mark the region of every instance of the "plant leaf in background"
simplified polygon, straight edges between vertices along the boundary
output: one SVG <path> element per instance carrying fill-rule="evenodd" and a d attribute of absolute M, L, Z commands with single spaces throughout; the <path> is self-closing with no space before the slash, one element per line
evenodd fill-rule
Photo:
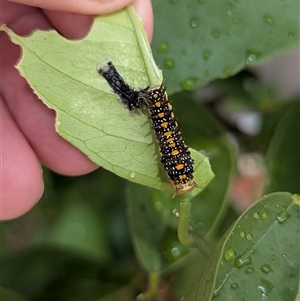
<path fill-rule="evenodd" d="M 212 297 L 216 300 L 275 300 L 295 301 L 299 290 L 299 234 L 300 200 L 299 195 L 292 195 L 288 193 L 278 192 L 265 196 L 254 204 L 241 215 L 230 230 L 225 236 L 221 248 L 216 250 L 203 267 L 200 278 L 193 284 L 184 301 L 210 301 Z"/>
<path fill-rule="evenodd" d="M 156 66 L 153 60 L 149 44 L 142 28 L 142 24 L 133 8 L 130 6 L 118 12 L 96 18 L 93 26 L 90 32 L 83 40 L 75 41 L 66 40 L 55 31 L 37 31 L 29 37 L 19 37 L 6 27 L 2 28 L 9 34 L 13 42 L 21 46 L 23 50 L 23 56 L 17 67 L 30 84 L 36 94 L 44 101 L 46 105 L 55 110 L 57 114 L 56 127 L 58 133 L 86 154 L 92 161 L 126 179 L 160 189 L 172 189 L 169 181 L 160 167 L 159 158 L 156 144 L 153 137 L 149 121 L 145 114 L 135 114 L 131 116 L 112 92 L 106 80 L 99 75 L 96 69 L 98 64 L 107 59 L 112 60 L 120 73 L 130 85 L 137 89 L 156 84 L 161 84 L 162 80 L 161 72 Z M 192 151 L 195 162 L 195 178 L 204 188 L 213 176 L 207 158 L 202 154 Z M 199 188 L 194 193 L 199 193 Z"/>
<path fill-rule="evenodd" d="M 3 301 L 27 301 L 27 299 L 23 297 L 19 294 L 10 289 L 8 289 L 4 287 L 0 286 L 0 300 Z"/>
<path fill-rule="evenodd" d="M 300 193 L 300 145 L 299 141 L 300 133 L 300 127 L 299 123 L 300 117 L 300 102 L 296 101 L 290 105 L 286 112 L 280 120 L 270 143 L 266 158 L 268 170 L 268 181 L 267 186 L 265 189 L 266 192 L 283 191 L 289 191 L 295 193 Z"/>
<path fill-rule="evenodd" d="M 173 0 L 167 1 L 153 0 L 155 18 L 155 27 L 153 43 L 153 53 L 157 64 L 163 68 L 167 86 L 170 94 L 183 89 L 192 89 L 206 84 L 216 78 L 224 78 L 235 74 L 246 65 L 256 65 L 273 56 L 284 52 L 299 44 L 299 0 L 267 0 L 263 1 L 257 0 L 248 1 L 244 0 L 239 1 L 199 0 L 183 1 Z"/>

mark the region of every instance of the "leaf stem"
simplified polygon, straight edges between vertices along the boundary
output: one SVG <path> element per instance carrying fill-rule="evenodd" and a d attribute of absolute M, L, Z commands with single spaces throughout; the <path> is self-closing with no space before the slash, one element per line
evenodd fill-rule
<path fill-rule="evenodd" d="M 191 203 L 187 196 L 187 194 L 180 196 L 179 205 L 180 210 L 179 211 L 178 235 L 179 240 L 182 244 L 187 245 L 192 245 L 194 241 L 192 235 L 190 234 L 189 223 L 190 213 L 191 207 Z"/>
<path fill-rule="evenodd" d="M 189 220 L 190 216 L 191 207 L 191 203 L 187 195 L 182 195 L 179 201 L 179 207 L 180 209 L 179 214 L 178 233 L 178 237 L 180 242 L 185 245 L 193 245 L 198 249 L 205 255 L 208 256 L 212 253 L 210 247 L 204 238 L 201 237 L 196 234 L 191 225 Z"/>
<path fill-rule="evenodd" d="M 163 79 L 161 70 L 157 66 L 154 60 L 150 46 L 145 32 L 141 23 L 143 22 L 139 18 L 135 10 L 132 5 L 128 5 L 126 9 L 128 14 L 128 16 L 132 23 L 133 28 L 136 34 L 137 43 L 138 43 L 144 64 L 145 64 L 145 68 L 148 78 L 150 85 L 160 85 Z"/>

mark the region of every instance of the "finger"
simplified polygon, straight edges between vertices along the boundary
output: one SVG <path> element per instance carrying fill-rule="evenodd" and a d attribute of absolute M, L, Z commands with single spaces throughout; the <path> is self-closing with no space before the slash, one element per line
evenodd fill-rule
<path fill-rule="evenodd" d="M 41 0 L 9 0 L 9 1 L 28 5 L 50 10 L 68 12 L 80 14 L 95 15 L 104 14 L 116 11 L 126 6 L 132 2 L 132 0 L 84 0 L 86 1 L 80 0 L 53 0 L 49 1 Z"/>
<path fill-rule="evenodd" d="M 8 106 L 10 111 L 38 157 L 44 163 L 53 170 L 59 173 L 70 175 L 77 175 L 87 173 L 97 168 L 97 165 L 91 162 L 85 155 L 62 138 L 55 132 L 55 112 L 47 108 L 32 92 L 25 79 L 20 76 L 18 70 L 12 66 L 12 61 L 19 56 L 19 47 L 11 43 L 6 36 L 1 41 L 2 47 L 8 51 L 2 51 L 3 64 L 1 66 L 5 72 L 5 75 L 0 82 L 0 88 L 4 97 L 7 101 Z"/>
<path fill-rule="evenodd" d="M 88 32 L 93 22 L 93 17 L 86 15 L 82 15 L 66 12 L 60 12 L 48 10 L 44 10 L 45 15 L 46 15 L 52 24 L 55 29 L 67 38 L 72 39 L 79 39 L 84 37 Z M 148 39 L 151 40 L 153 33 L 153 16 L 151 2 L 150 0 L 134 0 L 133 4 L 136 10 L 140 17 L 144 22 L 144 28 L 147 34 Z"/>
<path fill-rule="evenodd" d="M 140 18 L 143 20 L 144 24 L 144 28 L 147 34 L 148 40 L 150 41 L 152 40 L 153 32 L 153 14 L 151 2 L 150 0 L 134 0 L 133 2 L 133 6 L 134 6 Z"/>
<path fill-rule="evenodd" d="M 94 17 L 90 15 L 85 15 L 77 14 L 66 12 L 60 12 L 48 10 L 44 10 L 44 14 L 45 14 L 52 25 L 60 34 L 69 39 L 80 39 L 87 35 L 92 25 Z"/>
<path fill-rule="evenodd" d="M 41 197 L 43 190 L 42 170 L 37 158 L 30 146 L 16 125 L 5 104 L 1 96 L 0 103 L 0 137 L 1 141 L 0 156 L 0 219 L 3 220 L 12 219 L 20 216 L 31 209 Z"/>
<path fill-rule="evenodd" d="M 0 23 L 5 24 L 11 29 L 19 35 L 26 35 L 30 34 L 33 30 L 40 29 L 48 29 L 51 27 L 51 23 L 47 19 L 40 9 L 6 1 L 7 0 L 0 0 L 1 9 L 6 13 L 0 13 Z M 0 35 L 5 33 L 1 32 L 0 31 Z"/>

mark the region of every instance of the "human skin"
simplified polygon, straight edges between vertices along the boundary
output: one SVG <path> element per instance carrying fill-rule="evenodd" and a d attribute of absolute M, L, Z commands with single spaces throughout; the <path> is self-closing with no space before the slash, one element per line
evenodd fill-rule
<path fill-rule="evenodd" d="M 0 88 L 0 220 L 7 220 L 17 218 L 30 210 L 39 200 L 43 192 L 43 177 L 40 162 L 55 172 L 66 175 L 73 176 L 85 174 L 94 170 L 99 167 L 92 162 L 81 152 L 58 135 L 55 131 L 55 112 L 44 105 L 32 91 L 25 79 L 21 77 L 18 71 L 14 66 L 20 57 L 21 53 L 20 47 L 12 43 L 5 32 L 0 32 L 1 61 Z M 19 35 L 25 36 L 37 29 L 47 29 L 54 28 L 67 39 L 79 39 L 84 37 L 88 32 L 92 24 L 93 16 L 112 12 L 132 3 L 143 21 L 149 40 L 152 38 L 153 20 L 151 4 L 150 0 L 53 0 L 49 1 L 39 0 L 22 0 L 12 1 L 0 0 L 0 23 L 6 25 Z"/>

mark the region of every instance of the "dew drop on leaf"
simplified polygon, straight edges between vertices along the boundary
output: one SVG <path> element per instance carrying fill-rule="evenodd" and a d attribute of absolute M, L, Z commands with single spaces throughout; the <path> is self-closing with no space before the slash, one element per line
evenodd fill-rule
<path fill-rule="evenodd" d="M 252 216 L 254 219 L 258 219 L 259 217 L 259 213 L 258 212 L 254 212 L 252 215 Z"/>
<path fill-rule="evenodd" d="M 173 69 L 175 65 L 175 63 L 173 59 L 168 59 L 164 60 L 164 67 L 167 69 Z"/>
<path fill-rule="evenodd" d="M 290 215 L 286 210 L 286 208 L 282 209 L 276 216 L 275 219 L 279 224 L 283 224 L 290 216 Z"/>
<path fill-rule="evenodd" d="M 238 283 L 232 283 L 230 286 L 231 289 L 234 289 L 238 288 Z"/>
<path fill-rule="evenodd" d="M 235 249 L 231 248 L 230 248 L 226 250 L 224 254 L 224 259 L 228 261 L 231 261 L 235 259 L 236 253 Z"/>
<path fill-rule="evenodd" d="M 248 265 L 252 263 L 251 254 L 254 253 L 254 250 L 246 250 L 243 254 L 236 257 L 234 261 L 234 263 L 235 267 L 240 268 L 241 268 L 246 265 Z"/>
<path fill-rule="evenodd" d="M 270 15 L 264 15 L 263 18 L 264 23 L 270 26 L 274 26 L 275 22 L 273 17 Z"/>
<path fill-rule="evenodd" d="M 198 78 L 196 77 L 190 77 L 186 79 L 181 83 L 181 87 L 185 90 L 190 90 L 194 88 L 197 82 Z"/>
<path fill-rule="evenodd" d="M 260 218 L 263 220 L 264 220 L 268 217 L 268 213 L 264 211 L 260 214 Z"/>
<path fill-rule="evenodd" d="M 171 250 L 171 254 L 175 257 L 178 257 L 180 255 L 180 251 L 177 247 L 173 247 Z"/>
<path fill-rule="evenodd" d="M 196 28 L 199 24 L 199 20 L 196 18 L 194 18 L 190 20 L 190 23 L 189 23 L 192 28 Z"/>
<path fill-rule="evenodd" d="M 167 43 L 163 42 L 160 42 L 157 46 L 157 50 L 161 53 L 167 53 L 169 51 L 169 47 Z"/>
<path fill-rule="evenodd" d="M 211 31 L 211 35 L 215 38 L 218 38 L 220 35 L 220 31 L 218 29 L 214 29 Z"/>
<path fill-rule="evenodd" d="M 241 23 L 241 19 L 238 17 L 233 17 L 231 20 L 231 21 L 233 24 L 237 24 Z"/>
<path fill-rule="evenodd" d="M 226 5 L 226 11 L 228 15 L 231 15 L 232 14 L 234 9 L 234 5 L 232 3 L 228 2 Z"/>
<path fill-rule="evenodd" d="M 204 70 L 203 74 L 204 74 L 205 77 L 208 77 L 209 75 L 209 71 L 208 70 Z"/>
<path fill-rule="evenodd" d="M 131 172 L 129 176 L 131 177 L 129 178 L 133 178 L 131 179 L 135 178 L 136 174 L 135 172 Z"/>
<path fill-rule="evenodd" d="M 263 297 L 263 295 L 268 296 L 268 294 L 272 291 L 274 287 L 272 283 L 269 281 L 265 279 L 261 279 L 260 278 L 258 287 L 262 294 Z"/>
<path fill-rule="evenodd" d="M 249 241 L 251 241 L 253 237 L 252 234 L 248 233 L 246 236 L 246 239 Z"/>
<path fill-rule="evenodd" d="M 267 264 L 262 264 L 264 265 L 260 266 L 260 270 L 264 273 L 267 274 L 272 271 L 271 267 Z"/>
<path fill-rule="evenodd" d="M 288 37 L 290 40 L 294 40 L 296 36 L 297 35 L 293 32 L 289 31 L 288 33 Z"/>
<path fill-rule="evenodd" d="M 207 50 L 204 50 L 202 53 L 202 57 L 206 62 L 208 60 L 211 55 L 211 51 Z"/>
<path fill-rule="evenodd" d="M 254 272 L 254 268 L 252 267 L 248 267 L 245 271 L 246 274 L 250 274 Z"/>
<path fill-rule="evenodd" d="M 227 76 L 231 75 L 232 73 L 232 68 L 228 66 L 226 66 L 223 70 L 223 74 Z"/>

